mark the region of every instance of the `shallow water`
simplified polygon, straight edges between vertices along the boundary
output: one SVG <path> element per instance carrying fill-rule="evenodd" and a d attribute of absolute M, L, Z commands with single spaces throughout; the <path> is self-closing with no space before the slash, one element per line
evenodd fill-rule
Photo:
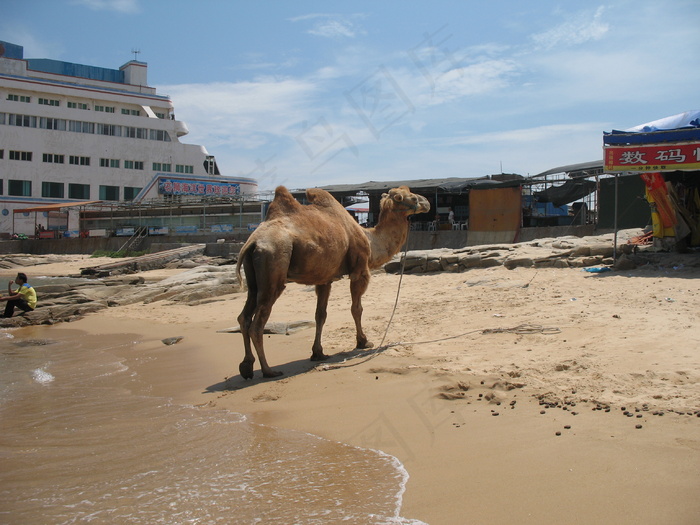
<path fill-rule="evenodd" d="M 30 279 L 30 284 L 35 287 L 39 287 L 47 285 L 59 285 L 66 284 L 76 286 L 74 285 L 88 284 L 93 283 L 99 279 L 83 277 L 59 276 L 35 276 Z"/>
<path fill-rule="evenodd" d="M 310 435 L 249 423 L 240 414 L 179 405 L 166 398 L 148 395 L 150 388 L 139 374 L 138 359 L 125 360 L 123 350 L 137 348 L 140 342 L 128 334 L 107 340 L 73 330 L 52 331 L 50 327 L 34 327 L 0 332 L 0 522 L 31 524 L 106 523 L 154 524 L 209 523 L 420 523 L 399 518 L 399 507 L 408 474 L 395 458 L 373 451 L 347 446 Z"/>

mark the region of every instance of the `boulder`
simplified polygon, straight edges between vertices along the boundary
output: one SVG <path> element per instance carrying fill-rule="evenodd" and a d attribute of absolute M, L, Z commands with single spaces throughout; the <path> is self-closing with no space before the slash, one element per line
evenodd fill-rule
<path fill-rule="evenodd" d="M 534 266 L 534 262 L 531 258 L 525 257 L 521 257 L 519 258 L 515 258 L 507 259 L 503 264 L 507 269 L 511 270 L 517 267 L 523 267 L 528 268 Z"/>

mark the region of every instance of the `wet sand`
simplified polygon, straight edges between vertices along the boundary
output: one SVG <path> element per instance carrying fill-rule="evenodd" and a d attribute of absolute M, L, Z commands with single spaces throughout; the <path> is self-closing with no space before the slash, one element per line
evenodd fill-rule
<path fill-rule="evenodd" d="M 334 284 L 324 336 L 325 351 L 335 357 L 320 365 L 308 361 L 314 328 L 264 338 L 269 363 L 285 374 L 276 380 L 263 380 L 257 367 L 255 379 L 245 382 L 237 373 L 243 355 L 241 335 L 219 332 L 234 325 L 246 297 L 234 293 L 194 307 L 165 301 L 108 308 L 65 326 L 83 330 L 124 331 L 184 338 L 178 344 L 163 347 L 141 372 L 152 375 L 155 393 L 207 408 L 233 410 L 268 425 L 305 431 L 336 441 L 381 450 L 398 458 L 411 474 L 400 515 L 435 525 L 459 523 L 696 523 L 700 521 L 700 416 L 700 333 L 697 329 L 700 301 L 700 272 L 696 269 L 648 268 L 595 275 L 576 269 L 533 269 L 496 267 L 465 272 L 403 276 L 399 304 L 381 352 L 353 353 L 354 333 L 347 279 Z M 364 325 L 369 338 L 379 345 L 392 312 L 400 276 L 376 272 L 364 300 Z M 313 319 L 315 304 L 313 288 L 290 284 L 273 309 L 271 321 L 286 322 Z M 68 267 L 46 265 L 32 269 L 33 273 L 70 272 Z M 147 281 L 174 274 L 177 270 L 144 272 Z"/>

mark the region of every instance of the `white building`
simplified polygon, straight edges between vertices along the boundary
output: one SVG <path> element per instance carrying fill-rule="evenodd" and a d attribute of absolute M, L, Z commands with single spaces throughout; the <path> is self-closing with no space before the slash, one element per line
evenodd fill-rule
<path fill-rule="evenodd" d="M 186 124 L 176 120 L 171 100 L 147 85 L 147 63 L 132 60 L 117 70 L 46 59 L 24 59 L 22 46 L 0 41 L 0 237 L 14 233 L 34 234 L 36 228 L 58 229 L 50 223 L 48 213 L 13 212 L 53 204 L 68 204 L 92 201 L 145 201 L 177 199 L 179 195 L 204 196 L 241 196 L 258 192 L 255 179 L 221 176 L 214 157 L 202 146 L 181 143 L 180 138 L 189 133 Z M 78 228 L 74 220 L 68 228 Z"/>

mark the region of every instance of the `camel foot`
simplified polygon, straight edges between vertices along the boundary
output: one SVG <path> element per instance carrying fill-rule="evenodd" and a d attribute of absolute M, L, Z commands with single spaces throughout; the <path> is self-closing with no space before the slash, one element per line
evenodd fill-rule
<path fill-rule="evenodd" d="M 329 359 L 330 356 L 327 355 L 322 353 L 315 353 L 311 355 L 310 361 L 323 361 Z"/>
<path fill-rule="evenodd" d="M 270 369 L 266 371 L 263 371 L 263 377 L 266 378 L 274 378 L 283 375 L 283 372 L 279 371 L 275 371 L 271 369 Z"/>
<path fill-rule="evenodd" d="M 244 361 L 240 363 L 239 368 L 240 375 L 247 380 L 252 379 L 254 375 L 253 370 L 253 363 L 248 361 Z"/>
<path fill-rule="evenodd" d="M 357 346 L 356 346 L 355 350 L 370 349 L 374 347 L 374 343 L 367 341 L 363 343 L 358 342 Z"/>

